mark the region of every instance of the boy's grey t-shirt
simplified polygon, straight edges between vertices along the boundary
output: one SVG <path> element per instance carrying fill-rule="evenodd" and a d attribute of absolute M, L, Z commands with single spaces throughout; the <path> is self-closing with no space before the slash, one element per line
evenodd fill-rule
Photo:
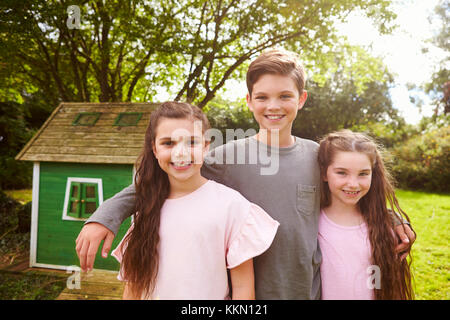
<path fill-rule="evenodd" d="M 256 299 L 320 299 L 320 272 L 321 254 L 318 243 L 318 223 L 320 200 L 320 177 L 317 159 L 318 144 L 312 141 L 296 137 L 293 145 L 286 148 L 271 148 L 252 137 L 230 142 L 211 151 L 202 168 L 202 175 L 237 190 L 250 201 L 260 206 L 280 224 L 273 242 L 268 250 L 254 259 Z M 87 222 L 99 222 L 116 233 L 123 220 L 133 213 L 135 192 L 133 184 L 103 203 Z"/>

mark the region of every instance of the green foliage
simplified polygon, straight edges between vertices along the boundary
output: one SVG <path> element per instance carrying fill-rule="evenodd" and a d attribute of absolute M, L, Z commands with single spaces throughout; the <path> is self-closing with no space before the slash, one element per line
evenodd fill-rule
<path fill-rule="evenodd" d="M 244 99 L 234 101 L 230 101 L 220 98 L 215 98 L 206 105 L 203 110 L 207 116 L 212 128 L 219 130 L 222 134 L 223 139 L 223 143 L 227 143 L 227 129 L 241 129 L 245 132 L 250 129 L 249 133 L 254 132 L 254 133 L 258 132 L 259 127 L 253 117 L 253 115 L 248 108 Z M 235 137 L 229 137 L 230 139 Z"/>
<path fill-rule="evenodd" d="M 14 258 L 26 256 L 29 249 L 31 213 L 31 202 L 23 205 L 16 199 L 9 196 L 0 190 L 0 265 L 9 265 L 14 262 Z M 27 190 L 27 193 L 31 194 L 31 190 Z"/>
<path fill-rule="evenodd" d="M 393 162 L 393 173 L 400 186 L 404 188 L 434 191 L 445 192 L 450 192 L 450 125 L 439 128 L 432 128 L 424 132 L 413 136 L 403 143 L 397 145 L 392 152 L 394 157 Z"/>
<path fill-rule="evenodd" d="M 17 217 L 15 214 L 16 208 L 20 206 L 20 203 L 14 199 L 8 196 L 0 189 L 0 238 L 7 232 L 11 230 L 16 226 L 18 222 Z"/>
<path fill-rule="evenodd" d="M 248 61 L 264 49 L 280 46 L 302 53 L 303 59 L 318 70 L 329 70 L 329 65 L 337 66 L 334 60 L 337 45 L 335 23 L 344 20 L 348 13 L 358 9 L 367 14 L 379 27 L 380 32 L 390 31 L 389 24 L 395 17 L 389 0 L 324 0 L 312 2 L 308 0 L 256 0 L 252 1 L 218 0 L 183 0 L 171 1 L 161 0 L 89 1 L 75 0 L 69 4 L 79 6 L 81 13 L 79 29 L 70 29 L 67 25 L 69 2 L 34 0 L 19 2 L 13 0 L 3 0 L 0 6 L 0 61 L 8 61 L 0 65 L 0 79 L 7 89 L 1 90 L 2 98 L 19 102 L 24 92 L 39 93 L 45 102 L 53 106 L 62 101 L 150 101 L 160 88 L 165 88 L 174 93 L 172 99 L 190 101 L 204 107 L 224 85 L 227 79 L 236 78 L 242 79 Z M 361 73 L 355 75 L 357 88 L 367 77 L 364 69 L 370 68 L 370 64 L 362 63 L 360 67 Z"/>
<path fill-rule="evenodd" d="M 23 251 L 27 251 L 29 246 L 29 235 L 31 223 L 31 202 L 24 204 L 22 204 L 15 199 L 8 196 L 2 191 L 0 189 L 0 264 L 11 255 L 15 256 L 19 254 Z"/>
<path fill-rule="evenodd" d="M 386 73 L 383 80 L 372 80 L 364 85 L 364 89 L 358 88 L 352 79 L 348 77 L 344 70 L 335 72 L 333 77 L 329 79 L 322 85 L 311 81 L 307 83 L 308 99 L 303 108 L 299 113 L 293 125 L 293 134 L 299 136 L 317 141 L 324 135 L 333 131 L 345 128 L 350 129 L 372 127 L 374 123 L 383 122 L 390 125 L 395 128 L 401 126 L 404 122 L 398 117 L 397 112 L 393 107 L 389 94 L 390 76 Z"/>
<path fill-rule="evenodd" d="M 365 124 L 353 126 L 351 129 L 353 131 L 364 132 L 372 137 L 381 145 L 386 149 L 390 149 L 397 145 L 401 144 L 415 134 L 417 134 L 417 131 L 414 125 L 406 124 L 402 118 L 398 118 L 396 121 L 384 122 L 372 122 Z"/>
<path fill-rule="evenodd" d="M 26 120 L 26 116 L 23 105 L 12 102 L 0 102 L 0 185 L 0 189 L 17 189 L 31 187 L 31 180 L 32 164 L 27 162 L 13 160 L 14 158 L 33 135 L 34 131 L 29 129 Z"/>
<path fill-rule="evenodd" d="M 24 189 L 20 190 L 6 190 L 4 191 L 6 195 L 18 201 L 22 204 L 33 201 L 32 200 L 32 190 L 30 189 Z"/>
<path fill-rule="evenodd" d="M 30 233 L 30 226 L 25 230 L 21 229 L 22 224 L 20 219 L 17 214 L 18 211 L 26 208 L 14 199 L 7 196 L 4 192 L 0 190 L 0 267 L 12 265 L 17 257 L 20 260 L 27 256 L 29 251 Z M 5 292 L 8 288 L 11 289 L 9 284 L 5 277 L 4 278 L 0 270 L 0 299 L 4 299 L 8 296 Z"/>
<path fill-rule="evenodd" d="M 344 86 L 339 82 L 351 83 L 355 94 L 361 95 L 367 90 L 370 83 L 392 81 L 391 77 L 386 67 L 381 59 L 370 55 L 363 47 L 348 44 L 346 38 L 338 38 L 328 54 L 320 53 L 316 56 L 317 61 L 307 69 L 311 81 L 322 87 L 327 85 L 327 82 L 334 82 L 334 86 L 338 86 L 342 88 Z M 321 65 L 321 63 L 325 64 L 324 69 Z"/>
<path fill-rule="evenodd" d="M 20 206 L 16 211 L 16 212 L 18 219 L 18 227 L 17 232 L 20 233 L 26 233 L 30 232 L 31 224 L 31 220 L 32 202 L 30 201 Z"/>
<path fill-rule="evenodd" d="M 446 114 L 450 113 L 450 98 L 449 94 L 450 82 L 450 71 L 448 68 L 448 64 L 450 61 L 450 57 L 447 61 L 443 61 L 439 67 L 439 70 L 435 71 L 432 76 L 428 83 L 425 84 L 425 92 L 432 98 L 432 102 L 435 106 L 435 111 L 434 113 L 435 117 L 442 114 Z"/>
<path fill-rule="evenodd" d="M 447 56 L 442 59 L 434 68 L 434 73 L 432 74 L 431 79 L 427 79 L 423 87 L 425 91 L 431 98 L 435 107 L 435 117 L 442 114 L 446 114 L 450 113 L 450 71 L 448 67 L 450 60 L 450 43 L 448 40 L 450 36 L 449 26 L 450 20 L 450 2 L 442 0 L 435 6 L 434 14 L 428 19 L 439 22 L 438 24 L 440 28 L 429 41 L 430 44 L 442 50 L 447 53 Z"/>

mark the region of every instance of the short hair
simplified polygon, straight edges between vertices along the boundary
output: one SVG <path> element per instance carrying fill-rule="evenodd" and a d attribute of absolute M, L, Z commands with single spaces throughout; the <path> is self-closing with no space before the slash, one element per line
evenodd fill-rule
<path fill-rule="evenodd" d="M 251 96 L 254 85 L 262 75 L 269 74 L 282 75 L 291 77 L 294 81 L 299 93 L 302 94 L 305 86 L 306 78 L 306 73 L 298 55 L 293 52 L 280 49 L 272 49 L 265 51 L 251 63 L 247 72 L 246 80 L 248 91 Z"/>

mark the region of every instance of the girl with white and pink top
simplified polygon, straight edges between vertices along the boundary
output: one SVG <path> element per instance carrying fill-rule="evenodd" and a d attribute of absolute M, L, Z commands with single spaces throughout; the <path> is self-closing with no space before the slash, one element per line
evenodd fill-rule
<path fill-rule="evenodd" d="M 393 228 L 393 211 L 404 217 L 409 221 L 408 217 L 400 207 L 396 198 L 389 173 L 385 168 L 379 146 L 365 134 L 344 130 L 327 135 L 320 143 L 319 154 L 319 164 L 321 172 L 321 212 L 319 220 L 319 243 L 323 257 L 321 267 L 322 299 L 413 299 L 414 295 L 411 284 L 410 259 L 403 259 L 407 254 L 395 251 L 398 241 Z"/>
<path fill-rule="evenodd" d="M 263 209 L 247 200 L 235 190 L 201 176 L 200 169 L 209 146 L 204 135 L 209 126 L 207 118 L 199 108 L 186 103 L 166 102 L 152 112 L 145 138 L 144 149 L 138 162 L 135 180 L 136 192 L 136 208 L 132 226 L 112 254 L 121 264 L 119 279 L 125 281 L 124 299 L 229 299 L 228 268 L 231 282 L 232 299 L 254 299 L 254 279 L 252 258 L 266 251 L 274 239 L 279 223 L 271 218 Z"/>

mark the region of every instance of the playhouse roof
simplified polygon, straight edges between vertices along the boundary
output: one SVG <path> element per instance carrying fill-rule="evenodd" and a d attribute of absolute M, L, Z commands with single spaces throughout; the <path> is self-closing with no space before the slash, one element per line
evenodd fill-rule
<path fill-rule="evenodd" d="M 149 122 L 150 114 L 159 104 L 149 103 L 61 103 L 34 136 L 25 146 L 17 156 L 16 160 L 63 162 L 98 163 L 134 164 L 142 149 L 146 130 Z M 124 116 L 133 116 L 136 123 L 125 122 L 122 126 L 118 121 Z M 82 116 L 87 116 L 85 122 L 81 121 Z M 92 119 L 95 124 L 89 123 Z"/>

